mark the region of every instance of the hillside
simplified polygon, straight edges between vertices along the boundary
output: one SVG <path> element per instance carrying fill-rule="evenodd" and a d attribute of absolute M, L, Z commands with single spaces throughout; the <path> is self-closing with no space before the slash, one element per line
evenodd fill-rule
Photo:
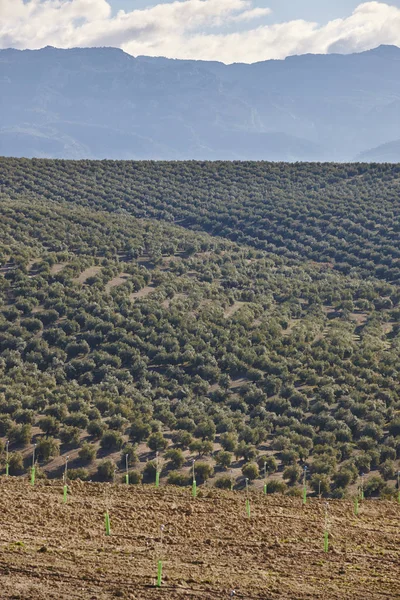
<path fill-rule="evenodd" d="M 71 484 L 67 503 L 62 505 L 62 491 L 59 483 L 32 487 L 21 482 L 6 482 L 2 479 L 0 505 L 3 518 L 0 580 L 3 599 L 66 600 L 72 598 L 83 600 L 121 598 L 130 600 L 200 598 L 204 600 L 236 598 L 257 599 L 380 600 L 400 597 L 400 587 L 397 575 L 399 560 L 398 505 L 394 503 L 366 501 L 362 503 L 358 517 L 353 515 L 351 501 L 329 501 L 327 524 L 330 537 L 329 553 L 323 551 L 326 503 L 314 499 L 301 509 L 301 500 L 281 497 L 264 497 L 259 494 L 250 494 L 251 518 L 246 518 L 244 494 L 206 490 L 201 498 L 191 499 L 189 491 L 170 488 L 161 489 L 91 484 Z M 161 588 L 155 587 L 158 559 L 163 561 L 163 579 Z M 111 536 L 104 535 L 104 513 L 108 508 L 111 520 Z"/>
<path fill-rule="evenodd" d="M 397 141 L 392 141 L 366 151 L 360 154 L 357 158 L 362 162 L 375 162 L 400 163 L 400 140 L 395 140 Z"/>
<path fill-rule="evenodd" d="M 295 165 L 246 162 L 242 163 L 92 161 L 0 160 L 0 192 L 11 198 L 45 199 L 113 213 L 122 211 L 136 217 L 165 221 L 195 230 L 200 230 L 291 259 L 331 264 L 333 269 L 345 274 L 353 273 L 364 278 L 373 275 L 394 284 L 400 283 L 400 207 L 399 202 L 400 180 L 400 165 L 328 164 L 303 164 Z"/>
<path fill-rule="evenodd" d="M 0 155 L 33 157 L 115 159 L 161 159 L 310 161 L 333 160 L 339 161 L 352 160 L 362 152 L 400 138 L 399 104 L 400 84 L 400 49 L 393 46 L 382 46 L 371 51 L 349 55 L 305 55 L 251 64 L 226 65 L 215 62 L 172 60 L 162 58 L 134 57 L 114 48 L 79 48 L 64 50 L 48 47 L 38 51 L 0 50 Z"/>
<path fill-rule="evenodd" d="M 400 453 L 399 320 L 398 249 L 398 167 L 364 166 L 175 163 L 171 164 L 0 160 L 0 437 L 10 440 L 10 473 L 23 475 L 31 460 L 34 442 L 42 476 L 59 477 L 69 456 L 69 477 L 109 480 L 123 475 L 127 453 L 132 481 L 154 482 L 157 450 L 162 481 L 188 486 L 193 458 L 199 483 L 208 480 L 217 485 L 243 487 L 245 474 L 260 488 L 267 468 L 269 490 L 301 494 L 302 467 L 308 466 L 308 490 L 338 497 L 353 494 L 363 481 L 366 496 L 394 496 Z M 319 256 L 314 240 L 321 240 L 327 253 Z"/>

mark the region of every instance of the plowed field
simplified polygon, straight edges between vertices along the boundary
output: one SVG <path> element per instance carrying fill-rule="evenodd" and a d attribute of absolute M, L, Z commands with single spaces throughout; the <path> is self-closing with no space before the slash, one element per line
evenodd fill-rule
<path fill-rule="evenodd" d="M 400 598 L 400 505 L 394 502 L 363 501 L 358 517 L 354 515 L 352 502 L 329 501 L 328 517 L 331 534 L 329 552 L 324 554 L 323 542 L 326 502 L 312 499 L 303 507 L 301 499 L 250 493 L 251 517 L 246 516 L 244 493 L 202 490 L 201 497 L 192 500 L 189 489 L 165 487 L 159 488 L 75 482 L 71 486 L 67 504 L 62 503 L 62 487 L 60 483 L 38 483 L 33 489 L 26 480 L 4 478 L 0 482 L 0 599 L 42 600 L 63 599 L 104 600 L 109 598 L 150 599 L 164 598 L 170 600 L 185 598 L 220 599 L 232 597 L 252 599 L 276 599 L 375 600 Z M 163 559 L 163 586 L 155 587 L 158 559 Z M 105 536 L 104 513 L 107 507 L 111 518 L 111 536 Z"/>

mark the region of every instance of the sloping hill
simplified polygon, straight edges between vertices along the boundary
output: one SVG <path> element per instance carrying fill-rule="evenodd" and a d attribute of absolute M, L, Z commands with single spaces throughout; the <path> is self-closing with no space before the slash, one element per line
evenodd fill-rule
<path fill-rule="evenodd" d="M 0 192 L 13 199 L 21 195 L 38 199 L 48 198 L 65 206 L 65 203 L 113 212 L 125 211 L 133 216 L 177 223 L 187 229 L 200 230 L 288 258 L 328 263 L 335 269 L 346 274 L 352 272 L 363 277 L 373 275 L 397 285 L 400 281 L 400 206 L 399 201 L 400 165 L 330 164 L 303 164 L 297 165 L 261 163 L 147 162 L 82 161 L 76 162 L 36 160 L 0 160 Z"/>
<path fill-rule="evenodd" d="M 255 164 L 71 162 L 0 160 L 0 447 L 3 466 L 8 456 L 11 474 L 24 474 L 31 463 L 34 442 L 41 476 L 59 477 L 69 456 L 69 478 L 109 480 L 124 477 L 127 457 L 131 480 L 155 482 L 156 452 L 162 481 L 189 486 L 193 458 L 198 481 L 240 488 L 247 475 L 260 489 L 269 470 L 269 490 L 299 495 L 303 466 L 309 467 L 308 490 L 337 498 L 355 493 L 362 484 L 366 496 L 394 496 L 400 455 L 399 316 L 400 291 L 396 276 L 398 166 L 302 166 Z M 338 259 L 318 254 L 318 240 Z M 261 193 L 267 183 L 273 193 L 267 200 Z M 261 246 L 261 233 L 272 246 Z"/>

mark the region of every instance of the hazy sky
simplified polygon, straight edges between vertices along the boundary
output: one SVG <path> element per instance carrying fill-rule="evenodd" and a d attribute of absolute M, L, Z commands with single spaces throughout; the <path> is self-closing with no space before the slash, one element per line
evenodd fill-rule
<path fill-rule="evenodd" d="M 294 54 L 362 51 L 383 44 L 400 45 L 400 0 L 360 2 L 352 0 L 174 0 L 24 0 L 0 0 L 0 48 L 39 48 L 49 45 L 65 48 L 77 46 L 113 46 L 121 48 L 130 54 L 220 60 L 227 63 L 236 61 L 251 62 L 273 58 L 282 58 Z"/>

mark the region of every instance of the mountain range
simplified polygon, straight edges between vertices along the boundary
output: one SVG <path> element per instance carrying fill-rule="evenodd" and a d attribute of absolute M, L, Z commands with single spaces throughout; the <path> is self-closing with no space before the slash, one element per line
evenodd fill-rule
<path fill-rule="evenodd" d="M 355 161 L 400 162 L 400 47 L 381 46 L 373 50 L 356 54 L 305 55 L 250 64 L 237 64 L 160 58 L 134 57 L 114 48 L 79 48 L 64 50 L 48 47 L 36 51 L 8 49 L 0 51 L 0 155 L 22 157 L 118 159 L 321 161 Z"/>

